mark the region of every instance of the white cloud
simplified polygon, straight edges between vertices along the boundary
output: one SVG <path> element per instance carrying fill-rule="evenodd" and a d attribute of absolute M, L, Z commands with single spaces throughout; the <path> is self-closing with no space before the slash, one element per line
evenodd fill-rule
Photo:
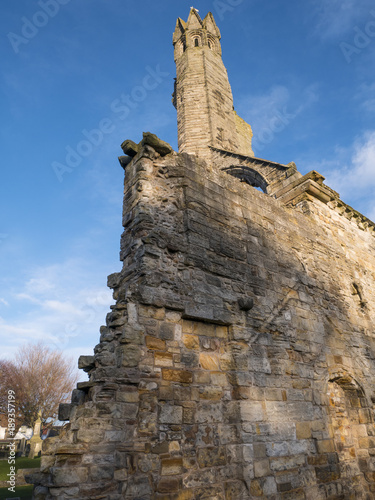
<path fill-rule="evenodd" d="M 261 129 L 265 127 L 278 110 L 282 110 L 289 103 L 290 97 L 290 91 L 284 86 L 278 85 L 274 85 L 265 93 L 261 95 L 252 95 L 242 98 L 239 104 L 239 109 L 245 110 L 241 113 L 246 120 L 251 122 L 253 129 Z"/>
<path fill-rule="evenodd" d="M 344 149 L 335 148 L 335 159 L 325 160 L 315 165 L 310 164 L 310 168 L 315 169 L 323 173 L 326 177 L 326 184 L 340 193 L 341 199 L 366 215 L 373 220 L 375 219 L 375 202 L 374 198 L 375 188 L 375 130 L 364 132 L 361 137 L 356 139 L 351 147 Z"/>
<path fill-rule="evenodd" d="M 318 93 L 316 85 L 310 85 L 302 90 L 296 85 L 292 85 L 290 89 L 284 86 L 278 85 L 273 85 L 266 93 L 259 95 L 252 95 L 244 97 L 240 100 L 239 107 L 239 113 L 247 122 L 251 124 L 253 132 L 253 147 L 255 155 L 262 151 L 265 145 L 271 143 L 276 135 L 283 131 L 302 113 L 306 110 L 319 99 Z"/>
<path fill-rule="evenodd" d="M 30 293 L 42 294 L 46 292 L 50 292 L 54 287 L 55 289 L 55 283 L 51 283 L 48 279 L 44 277 L 39 277 L 41 278 L 31 278 L 26 284 L 26 290 Z"/>
<path fill-rule="evenodd" d="M 366 112 L 371 113 L 375 112 L 375 83 L 369 84 L 362 84 L 359 88 L 357 93 L 355 96 L 356 100 L 360 102 L 361 109 Z"/>
<path fill-rule="evenodd" d="M 22 293 L 18 293 L 14 296 L 19 300 L 23 300 L 27 301 L 31 303 L 37 304 L 41 304 L 41 301 L 36 298 L 36 297 L 31 295 L 27 293 L 21 292 Z"/>
<path fill-rule="evenodd" d="M 373 0 L 343 0 L 315 0 L 314 5 L 314 14 L 316 19 L 315 34 L 321 38 L 325 39 L 332 38 L 340 38 L 345 37 L 348 33 L 352 32 L 354 37 L 355 32 L 353 30 L 361 21 L 365 21 L 367 16 L 370 20 L 370 10 L 374 8 Z"/>
<path fill-rule="evenodd" d="M 347 195 L 360 190 L 364 192 L 375 189 L 375 131 L 368 131 L 360 138 L 355 141 L 351 149 L 351 158 L 347 164 L 335 168 L 330 172 L 329 177 L 336 187 L 340 190 L 343 195 Z"/>
<path fill-rule="evenodd" d="M 9 305 L 8 301 L 4 300 L 6 299 L 0 298 L 0 303 L 8 307 L 9 307 Z"/>
<path fill-rule="evenodd" d="M 95 263 L 76 259 L 57 264 L 38 268 L 33 271 L 24 283 L 20 283 L 19 288 L 0 301 L 9 303 L 12 307 L 12 315 L 5 310 L 0 320 L 3 348 L 1 355 L 8 358 L 12 357 L 20 344 L 41 339 L 55 348 L 66 350 L 76 349 L 78 344 L 83 353 L 92 350 L 99 338 L 99 326 L 105 322 L 105 318 L 113 301 L 111 294 L 105 284 L 105 272 Z M 14 314 L 17 310 L 22 311 L 22 315 Z"/>

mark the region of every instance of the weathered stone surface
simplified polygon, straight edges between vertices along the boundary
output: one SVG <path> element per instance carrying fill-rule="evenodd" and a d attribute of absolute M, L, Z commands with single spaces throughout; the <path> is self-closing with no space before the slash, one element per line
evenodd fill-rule
<path fill-rule="evenodd" d="M 244 297 L 242 297 L 238 299 L 238 304 L 240 309 L 244 311 L 248 311 L 252 309 L 254 306 L 254 302 L 252 298 Z"/>
<path fill-rule="evenodd" d="M 80 356 L 78 362 L 78 368 L 83 370 L 86 372 L 90 371 L 95 365 L 95 357 L 93 356 L 86 356 L 82 355 L 84 356 Z"/>
<path fill-rule="evenodd" d="M 225 449 L 222 447 L 217 447 L 213 448 L 203 448 L 198 451 L 198 463 L 201 468 L 210 467 L 214 467 L 224 465 L 226 464 L 226 458 Z"/>
<path fill-rule="evenodd" d="M 148 348 L 148 349 L 161 351 L 166 349 L 166 342 L 163 340 L 153 337 L 147 336 L 146 339 L 146 344 Z"/>
<path fill-rule="evenodd" d="M 122 151 L 123 149 L 124 154 L 130 157 L 134 157 L 139 151 L 139 145 L 130 140 L 125 140 L 121 145 Z"/>
<path fill-rule="evenodd" d="M 219 33 L 211 15 L 202 20 L 193 8 L 188 23 L 177 21 L 175 47 L 178 70 L 175 99 L 178 115 L 180 154 L 172 153 L 170 147 L 149 133 L 139 146 L 128 141 L 124 148 L 133 159 L 126 163 L 121 247 L 122 271 L 107 278 L 116 302 L 100 330 L 100 340 L 94 355 L 81 358 L 80 365 L 90 376 L 73 391 L 71 406 L 62 407 L 62 417 L 71 419 L 59 437 L 44 441 L 41 473 L 34 475 L 38 498 L 177 500 L 216 499 L 246 500 L 253 498 L 280 500 L 354 498 L 366 500 L 375 494 L 375 452 L 374 419 L 375 337 L 373 325 L 375 302 L 375 225 L 343 203 L 335 192 L 323 184 L 324 178 L 314 171 L 302 176 L 293 164 L 285 165 L 250 157 L 251 141 L 248 128 L 233 116 L 231 91 L 221 62 Z M 258 186 L 268 194 L 260 193 L 252 186 Z"/>
<path fill-rule="evenodd" d="M 172 153 L 173 150 L 171 146 L 167 143 L 158 138 L 156 135 L 149 132 L 145 132 L 144 134 L 143 132 L 143 139 L 141 144 L 142 146 L 147 145 L 151 146 L 156 151 L 162 156 Z"/>
<path fill-rule="evenodd" d="M 135 345 L 126 345 L 121 349 L 122 355 L 122 366 L 127 367 L 133 367 L 137 366 L 140 360 L 141 356 L 141 352 L 140 348 Z"/>
<path fill-rule="evenodd" d="M 161 462 L 162 469 L 161 472 L 163 476 L 170 476 L 180 474 L 183 470 L 183 462 L 182 458 L 172 458 L 170 459 L 162 459 Z"/>
<path fill-rule="evenodd" d="M 161 407 L 161 408 L 159 420 L 161 423 L 172 424 L 182 424 L 183 408 L 180 406 L 173 406 L 166 404 Z"/>
<path fill-rule="evenodd" d="M 185 383 L 190 384 L 193 379 L 193 373 L 185 370 L 179 370 L 163 369 L 162 371 L 162 375 L 163 379 L 169 381 Z"/>
<path fill-rule="evenodd" d="M 127 165 L 131 162 L 132 158 L 131 156 L 119 156 L 118 159 L 121 166 L 125 169 Z"/>
<path fill-rule="evenodd" d="M 69 486 L 75 484 L 79 484 L 87 482 L 89 472 L 87 467 L 76 467 L 72 468 L 66 467 L 64 468 L 54 467 L 50 469 L 54 480 L 58 484 L 64 486 Z"/>
<path fill-rule="evenodd" d="M 58 418 L 61 421 L 68 421 L 70 417 L 71 409 L 71 404 L 64 403 L 60 403 L 59 407 Z"/>

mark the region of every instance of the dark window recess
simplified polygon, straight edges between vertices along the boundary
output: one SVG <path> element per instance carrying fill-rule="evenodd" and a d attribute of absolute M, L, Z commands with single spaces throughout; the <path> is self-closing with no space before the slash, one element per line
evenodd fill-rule
<path fill-rule="evenodd" d="M 356 283 L 352 283 L 352 295 L 357 297 L 358 300 L 361 308 L 365 308 L 366 306 L 366 302 L 363 297 L 363 292 L 361 286 Z"/>

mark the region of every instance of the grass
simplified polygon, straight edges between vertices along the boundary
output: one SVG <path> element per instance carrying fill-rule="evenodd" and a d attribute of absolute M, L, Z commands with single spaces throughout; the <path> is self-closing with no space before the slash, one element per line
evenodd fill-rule
<path fill-rule="evenodd" d="M 32 492 L 33 486 L 31 485 L 27 485 L 29 486 L 21 486 L 15 487 L 15 493 L 10 492 L 9 493 L 8 488 L 0 488 L 0 499 L 15 498 L 19 497 L 22 500 L 31 500 L 32 496 Z"/>
<path fill-rule="evenodd" d="M 16 459 L 15 465 L 17 470 L 21 469 L 36 468 L 40 468 L 40 457 L 38 458 L 30 459 L 26 457 L 21 457 Z M 9 465 L 7 460 L 0 460 L 0 481 L 4 481 L 8 480 L 7 475 L 9 472 Z"/>

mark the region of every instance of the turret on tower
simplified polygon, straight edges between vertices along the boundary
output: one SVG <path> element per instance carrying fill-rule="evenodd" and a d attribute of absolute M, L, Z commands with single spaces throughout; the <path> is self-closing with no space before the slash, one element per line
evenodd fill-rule
<path fill-rule="evenodd" d="M 199 157 L 211 162 L 211 147 L 247 156 L 254 156 L 251 146 L 252 132 L 251 127 L 236 114 L 233 105 L 233 97 L 226 70 L 221 57 L 220 31 L 211 12 L 202 21 L 196 9 L 192 7 L 187 22 L 178 17 L 173 38 L 177 77 L 173 97 L 173 102 L 177 110 L 178 132 L 178 141 L 179 151 L 195 154 Z"/>

